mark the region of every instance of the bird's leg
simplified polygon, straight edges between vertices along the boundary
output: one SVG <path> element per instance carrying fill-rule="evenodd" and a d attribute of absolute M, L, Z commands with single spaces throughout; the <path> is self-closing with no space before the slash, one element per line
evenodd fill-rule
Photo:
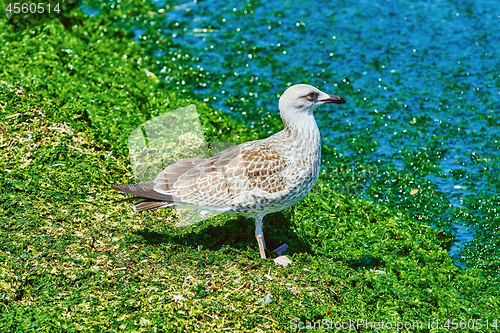
<path fill-rule="evenodd" d="M 263 232 L 262 228 L 263 226 L 263 222 L 262 224 L 263 217 L 259 216 L 255 218 L 255 223 L 256 227 L 255 232 L 255 236 L 257 240 L 259 247 L 260 254 L 261 258 L 266 258 L 265 249 L 265 244 Z"/>

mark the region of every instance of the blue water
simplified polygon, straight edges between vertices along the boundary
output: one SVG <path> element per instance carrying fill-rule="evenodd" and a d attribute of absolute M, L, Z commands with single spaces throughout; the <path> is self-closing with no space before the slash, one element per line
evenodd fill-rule
<path fill-rule="evenodd" d="M 95 15 L 99 14 L 99 10 L 96 9 L 89 6 L 81 5 L 80 8 L 84 13 L 91 17 L 95 16 Z"/>

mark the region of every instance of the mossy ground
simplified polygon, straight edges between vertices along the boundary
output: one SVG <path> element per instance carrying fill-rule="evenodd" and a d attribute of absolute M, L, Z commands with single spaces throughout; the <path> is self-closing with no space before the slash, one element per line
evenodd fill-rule
<path fill-rule="evenodd" d="M 170 210 L 135 214 L 126 203 L 114 204 L 123 196 L 109 189 L 111 185 L 133 181 L 125 141 L 129 132 L 147 119 L 168 110 L 191 104 L 197 105 L 208 140 L 240 142 L 263 137 L 257 128 L 251 131 L 195 98 L 188 88 L 148 77 L 142 68 L 153 70 L 157 64 L 133 42 L 126 30 L 105 24 L 109 17 L 88 18 L 76 12 L 70 17 L 19 33 L 13 33 L 4 25 L 0 34 L 0 60 L 3 64 L 0 88 L 0 331 L 228 331 L 290 331 L 290 320 L 313 322 L 327 319 L 333 322 L 363 319 L 373 322 L 422 322 L 425 331 L 430 320 L 466 319 L 500 320 L 498 285 L 486 279 L 491 270 L 476 268 L 463 270 L 456 267 L 443 246 L 445 242 L 427 222 L 411 218 L 414 212 L 396 211 L 352 195 L 341 195 L 332 190 L 340 182 L 323 175 L 316 189 L 295 207 L 266 217 L 264 230 L 268 247 L 272 249 L 284 243 L 291 245 L 286 254 L 294 262 L 285 268 L 259 258 L 253 232 L 253 222 L 241 218 L 221 215 L 197 226 L 175 229 Z M 196 68 L 172 70 L 171 77 L 196 77 Z M 325 146 L 325 155 L 334 166 L 336 151 Z M 433 198 L 424 196 L 419 199 L 423 204 Z M 267 295 L 273 301 L 264 304 Z"/>

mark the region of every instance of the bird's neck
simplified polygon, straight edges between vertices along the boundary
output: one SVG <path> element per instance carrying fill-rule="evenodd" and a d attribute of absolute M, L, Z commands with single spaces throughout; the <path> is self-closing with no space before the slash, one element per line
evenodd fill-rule
<path fill-rule="evenodd" d="M 320 133 L 314 117 L 312 113 L 304 113 L 294 114 L 294 117 L 284 117 L 282 112 L 282 117 L 285 127 L 281 132 L 277 134 L 277 139 L 282 143 L 283 155 L 287 157 L 297 168 L 302 176 L 307 175 L 317 179 L 321 162 L 321 144 Z M 315 180 L 312 184 L 316 182 Z"/>
<path fill-rule="evenodd" d="M 286 135 L 291 137 L 292 139 L 297 140 L 303 142 L 305 141 L 309 143 L 319 145 L 320 141 L 320 133 L 312 111 L 309 113 L 305 112 L 297 113 L 281 113 L 281 117 L 285 127 L 283 131 Z"/>

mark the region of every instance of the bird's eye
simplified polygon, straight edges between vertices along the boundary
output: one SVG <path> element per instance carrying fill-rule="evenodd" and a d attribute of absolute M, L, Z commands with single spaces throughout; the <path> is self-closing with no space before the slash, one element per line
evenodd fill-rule
<path fill-rule="evenodd" d="M 318 95 L 314 92 L 312 92 L 308 94 L 307 97 L 309 100 L 314 100 L 317 96 Z"/>

